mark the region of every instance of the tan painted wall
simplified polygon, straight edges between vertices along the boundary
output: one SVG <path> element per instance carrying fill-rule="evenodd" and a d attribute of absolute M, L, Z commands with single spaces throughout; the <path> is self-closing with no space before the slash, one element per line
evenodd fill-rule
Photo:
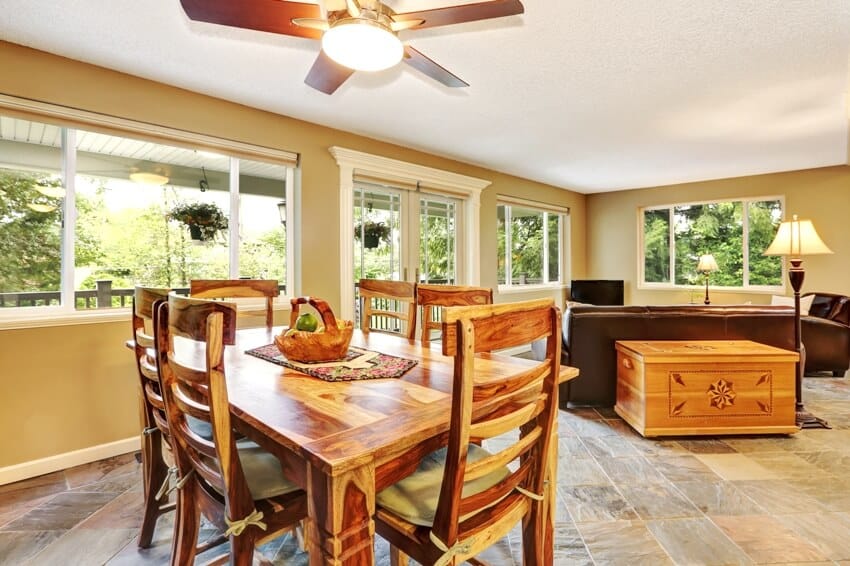
<path fill-rule="evenodd" d="M 804 257 L 803 266 L 807 272 L 802 291 L 820 291 L 850 294 L 850 227 L 848 223 L 850 208 L 850 166 L 837 166 L 810 170 L 771 174 L 593 195 L 587 197 L 587 215 L 588 277 L 594 278 L 626 279 L 626 304 L 672 304 L 689 302 L 691 294 L 685 290 L 665 291 L 637 289 L 638 227 L 638 207 L 749 196 L 784 196 L 787 216 L 795 215 L 812 220 L 820 236 L 835 254 Z M 754 304 L 770 303 L 770 293 L 739 293 L 711 290 L 712 303 L 732 304 L 750 301 Z M 703 291 L 697 291 L 696 300 L 702 302 Z M 788 284 L 786 294 L 793 293 Z"/>
<path fill-rule="evenodd" d="M 327 148 L 335 145 L 490 180 L 493 184 L 482 194 L 480 267 L 482 285 L 496 287 L 496 194 L 507 194 L 571 208 L 571 274 L 576 278 L 585 274 L 585 199 L 582 195 L 356 135 L 265 112 L 18 46 L 0 41 L 0 93 L 300 153 L 302 170 L 302 232 L 297 238 L 302 254 L 302 292 L 325 298 L 337 308 L 339 300 L 338 197 L 339 171 Z M 0 467 L 129 437 L 138 432 L 134 369 L 129 352 L 123 348 L 129 322 L 39 329 L 0 331 L 0 428 L 17 431 L 12 442 L 8 434 L 0 445 Z"/>

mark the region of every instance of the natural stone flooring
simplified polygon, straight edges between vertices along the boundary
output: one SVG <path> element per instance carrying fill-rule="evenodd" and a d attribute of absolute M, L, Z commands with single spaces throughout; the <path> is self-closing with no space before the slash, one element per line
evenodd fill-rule
<path fill-rule="evenodd" d="M 560 413 L 560 449 L 555 564 L 700 565 L 741 564 L 850 564 L 850 378 L 806 378 L 804 397 L 809 410 L 831 422 L 833 430 L 809 429 L 792 436 L 643 439 L 609 409 L 578 409 Z M 139 550 L 135 543 L 141 512 L 139 466 L 130 454 L 0 487 L 0 564 L 157 565 L 168 563 L 172 523 L 170 515 L 160 519 L 152 549 Z M 277 564 L 307 564 L 307 554 L 299 551 L 292 536 L 288 535 L 261 548 L 265 557 Z M 495 566 L 520 564 L 520 539 L 517 530 L 482 556 Z M 378 539 L 375 558 L 378 564 L 389 564 L 386 543 Z M 201 536 L 213 534 L 206 528 Z"/>

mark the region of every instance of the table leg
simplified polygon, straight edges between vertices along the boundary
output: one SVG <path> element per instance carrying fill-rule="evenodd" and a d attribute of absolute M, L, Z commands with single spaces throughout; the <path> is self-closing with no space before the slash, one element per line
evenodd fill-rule
<path fill-rule="evenodd" d="M 549 565 L 553 565 L 554 543 L 554 524 L 556 519 L 557 507 L 557 485 L 558 451 L 559 442 L 557 413 L 553 424 L 552 437 L 550 441 L 550 445 L 547 477 L 548 483 L 548 488 L 544 505 L 544 564 Z"/>
<path fill-rule="evenodd" d="M 309 520 L 308 539 L 311 565 L 335 566 L 348 565 L 370 565 L 374 563 L 374 550 L 375 474 L 374 466 L 369 464 L 337 476 L 330 476 L 310 465 L 308 471 L 308 510 Z"/>

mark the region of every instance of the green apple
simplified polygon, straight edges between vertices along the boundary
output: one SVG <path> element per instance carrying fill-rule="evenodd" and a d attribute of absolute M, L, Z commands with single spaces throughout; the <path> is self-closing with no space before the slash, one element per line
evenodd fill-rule
<path fill-rule="evenodd" d="M 318 326 L 319 321 L 315 315 L 311 313 L 304 313 L 297 318 L 295 328 L 300 331 L 315 332 Z"/>

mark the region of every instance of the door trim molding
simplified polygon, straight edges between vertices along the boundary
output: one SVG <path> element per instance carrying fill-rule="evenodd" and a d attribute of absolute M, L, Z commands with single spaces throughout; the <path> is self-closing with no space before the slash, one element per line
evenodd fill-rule
<path fill-rule="evenodd" d="M 463 262 L 466 279 L 463 283 L 477 286 L 480 282 L 479 252 L 480 248 L 480 195 L 484 188 L 490 185 L 491 181 L 336 146 L 331 146 L 329 151 L 336 161 L 340 171 L 340 191 L 339 195 L 340 209 L 340 317 L 347 319 L 354 319 L 354 289 L 352 284 L 353 262 L 353 193 L 355 175 L 362 175 L 386 181 L 390 185 L 397 183 L 403 186 L 414 186 L 453 196 L 464 201 L 464 228 L 462 242 L 464 246 Z"/>

